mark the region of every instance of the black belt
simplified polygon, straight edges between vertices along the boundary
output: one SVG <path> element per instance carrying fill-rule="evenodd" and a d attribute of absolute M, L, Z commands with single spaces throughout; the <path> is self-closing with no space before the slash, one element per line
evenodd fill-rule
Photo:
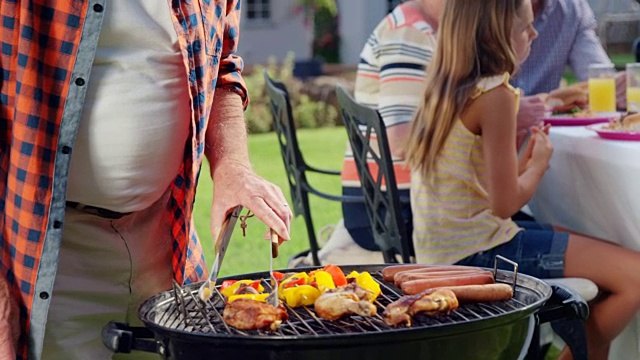
<path fill-rule="evenodd" d="M 81 204 L 77 202 L 67 201 L 65 206 L 81 211 L 101 217 L 111 219 L 119 219 L 123 217 L 132 213 L 132 212 L 123 213 L 117 212 L 102 208 Z"/>

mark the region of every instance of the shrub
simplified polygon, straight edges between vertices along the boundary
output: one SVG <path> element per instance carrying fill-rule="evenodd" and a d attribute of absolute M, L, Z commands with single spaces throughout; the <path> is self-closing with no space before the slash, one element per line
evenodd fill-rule
<path fill-rule="evenodd" d="M 304 128 L 313 128 L 325 126 L 334 126 L 338 120 L 337 111 L 334 106 L 312 98 L 305 89 L 305 83 L 293 76 L 295 58 L 293 53 L 289 53 L 279 65 L 275 57 L 270 58 L 266 65 L 256 65 L 251 73 L 244 76 L 250 95 L 250 102 L 245 114 L 248 128 L 250 133 L 260 133 L 273 131 L 273 121 L 268 97 L 265 91 L 263 72 L 265 69 L 272 78 L 284 83 L 289 93 L 293 114 L 297 127 Z"/>

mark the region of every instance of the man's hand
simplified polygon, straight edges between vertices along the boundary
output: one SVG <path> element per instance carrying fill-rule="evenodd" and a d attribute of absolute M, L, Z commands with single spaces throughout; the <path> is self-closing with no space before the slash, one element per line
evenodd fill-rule
<path fill-rule="evenodd" d="M 289 231 L 291 220 L 293 216 L 290 208 L 280 188 L 257 175 L 248 166 L 233 161 L 223 162 L 218 165 L 213 175 L 214 187 L 214 193 L 211 211 L 211 230 L 215 240 L 218 235 L 226 214 L 239 204 L 250 210 L 271 229 L 277 232 L 281 241 L 290 239 Z"/>
<path fill-rule="evenodd" d="M 11 294 L 6 280 L 0 274 L 0 360 L 16 360 L 16 351 L 17 341 L 20 333 L 19 316 L 19 310 L 14 298 Z"/>

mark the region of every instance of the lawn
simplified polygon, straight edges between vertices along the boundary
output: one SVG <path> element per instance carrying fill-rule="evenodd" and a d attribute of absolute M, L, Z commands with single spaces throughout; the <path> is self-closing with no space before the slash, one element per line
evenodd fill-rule
<path fill-rule="evenodd" d="M 268 270 L 269 264 L 269 243 L 262 237 L 268 229 L 261 221 L 254 217 L 249 219 L 245 238 L 238 224 L 237 224 L 221 270 L 221 276 Z M 315 129 L 302 129 L 297 132 L 301 149 L 307 162 L 321 168 L 340 170 L 342 163 L 342 159 L 347 142 L 346 131 L 341 127 Z M 257 173 L 280 187 L 284 192 L 288 202 L 290 202 L 289 187 L 275 132 L 265 134 L 252 134 L 249 138 L 249 150 L 252 164 Z M 208 169 L 205 163 L 199 183 L 194 212 L 196 228 L 204 247 L 207 263 L 210 267 L 213 263 L 212 237 L 209 230 L 210 211 L 213 185 L 208 175 Z M 295 218 L 291 225 L 291 241 L 280 246 L 280 254 L 274 263 L 274 268 L 286 268 L 288 260 L 291 256 L 309 248 L 304 219 L 300 216 Z M 311 196 L 310 200 L 316 232 L 326 225 L 335 224 L 341 217 L 340 203 Z M 339 177 L 311 174 L 309 181 L 321 190 L 339 195 L 341 189 Z"/>

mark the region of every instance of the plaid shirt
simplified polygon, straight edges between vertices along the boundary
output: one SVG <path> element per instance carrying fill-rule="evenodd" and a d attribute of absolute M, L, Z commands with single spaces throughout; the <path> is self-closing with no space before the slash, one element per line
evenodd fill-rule
<path fill-rule="evenodd" d="M 19 358 L 40 359 L 50 293 L 53 288 L 65 210 L 67 174 L 84 98 L 101 27 L 107 0 L 21 0 L 2 0 L 0 11 L 1 66 L 0 101 L 0 222 L 1 274 L 6 276 L 20 302 L 23 333 Z M 176 26 L 189 84 L 189 95 L 192 100 L 191 129 L 191 147 L 185 151 L 183 162 L 171 188 L 171 201 L 165 217 L 172 223 L 174 277 L 180 284 L 206 276 L 203 254 L 192 224 L 192 212 L 197 178 L 203 156 L 206 129 L 216 87 L 229 86 L 247 101 L 246 90 L 240 74 L 243 66 L 242 60 L 235 55 L 239 31 L 240 0 L 170 0 L 171 16 Z"/>

